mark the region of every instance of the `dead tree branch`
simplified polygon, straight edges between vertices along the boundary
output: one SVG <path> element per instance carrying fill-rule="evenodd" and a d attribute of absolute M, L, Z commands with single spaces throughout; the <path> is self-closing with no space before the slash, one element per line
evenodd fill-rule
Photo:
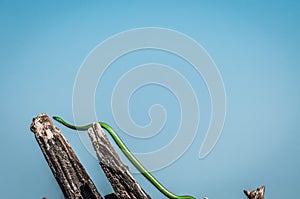
<path fill-rule="evenodd" d="M 104 171 L 114 190 L 117 197 L 123 199 L 151 199 L 146 193 L 140 186 L 133 177 L 129 171 L 128 166 L 124 165 L 117 153 L 109 141 L 107 137 L 98 123 L 94 123 L 92 127 L 88 129 L 88 132 L 96 153 L 101 166 Z"/>
<path fill-rule="evenodd" d="M 34 118 L 32 123 L 30 129 L 35 135 L 35 137 L 47 161 L 49 166 L 61 189 L 66 199 L 102 199 L 94 184 L 88 175 L 69 144 L 65 138 L 64 138 L 59 129 L 54 126 L 51 120 L 47 114 L 41 114 Z"/>
<path fill-rule="evenodd" d="M 251 191 L 247 190 L 244 190 L 245 195 L 250 199 L 264 199 L 265 187 L 266 186 L 261 186 L 261 187 L 256 189 L 256 190 Z"/>

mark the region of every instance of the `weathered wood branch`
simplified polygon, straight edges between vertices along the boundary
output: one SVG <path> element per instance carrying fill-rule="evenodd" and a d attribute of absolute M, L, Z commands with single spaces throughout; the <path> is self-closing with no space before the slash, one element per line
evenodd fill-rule
<path fill-rule="evenodd" d="M 117 197 L 121 199 L 151 199 L 147 194 L 140 186 L 133 177 L 130 172 L 128 166 L 124 165 L 120 158 L 103 131 L 101 127 L 98 123 L 93 123 L 92 128 L 88 128 L 88 132 L 91 140 L 97 155 L 99 161 L 101 166 L 112 186 L 114 190 Z"/>
<path fill-rule="evenodd" d="M 256 189 L 256 190 L 251 191 L 247 190 L 244 190 L 245 195 L 250 199 L 264 199 L 265 187 L 266 186 L 261 186 L 261 187 Z"/>
<path fill-rule="evenodd" d="M 66 199 L 102 199 L 94 184 L 90 178 L 69 144 L 65 138 L 64 138 L 59 129 L 54 126 L 49 116 L 45 114 L 41 114 L 34 118 L 32 123 L 30 129 L 35 135 L 35 137 L 47 161 L 49 166 L 61 189 Z"/>
<path fill-rule="evenodd" d="M 47 161 L 49 166 L 61 189 L 66 199 L 102 199 L 101 196 L 72 149 L 68 142 L 63 136 L 58 128 L 56 128 L 47 114 L 39 114 L 33 121 L 29 129 L 35 134 L 35 137 Z M 143 190 L 130 173 L 128 167 L 124 165 L 120 158 L 104 133 L 101 127 L 98 123 L 94 123 L 92 127 L 88 131 L 91 140 L 97 155 L 100 164 L 112 186 L 115 192 L 105 196 L 105 199 L 151 199 L 149 195 Z M 264 199 L 265 185 L 252 191 L 244 190 L 245 195 L 250 199 Z"/>

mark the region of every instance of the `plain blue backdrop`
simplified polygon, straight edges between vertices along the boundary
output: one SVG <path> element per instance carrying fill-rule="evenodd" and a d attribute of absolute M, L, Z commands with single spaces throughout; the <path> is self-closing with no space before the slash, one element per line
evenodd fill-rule
<path fill-rule="evenodd" d="M 135 1 L 121 2 L 117 1 L 16 1 L 0 0 L 0 59 L 1 63 L 0 81 L 1 97 L 0 110 L 1 131 L 0 156 L 1 160 L 0 179 L 0 198 L 41 198 L 46 195 L 49 199 L 64 198 L 29 128 L 32 118 L 42 112 L 63 117 L 72 122 L 72 91 L 76 75 L 83 61 L 90 51 L 103 40 L 122 31 L 149 26 L 167 28 L 181 32 L 191 37 L 204 47 L 218 66 L 224 82 L 227 98 L 227 116 L 222 134 L 214 150 L 205 159 L 198 159 L 199 148 L 209 121 L 209 96 L 202 81 L 193 77 L 193 71 L 182 71 L 194 86 L 198 84 L 204 95 L 197 93 L 201 99 L 201 118 L 199 132 L 192 145 L 180 159 L 171 165 L 153 173 L 159 180 L 172 191 L 179 194 L 190 194 L 200 198 L 206 196 L 210 199 L 233 198 L 245 198 L 242 189 L 254 189 L 262 184 L 266 184 L 266 198 L 297 198 L 300 185 L 300 102 L 300 58 L 299 54 L 300 40 L 300 4 L 296 1 L 262 1 L 254 0 L 222 1 Z M 130 101 L 131 113 L 136 122 L 143 125 L 148 123 L 147 111 L 150 105 L 159 101 L 165 105 L 169 117 L 161 141 L 147 140 L 141 141 L 124 136 L 125 142 L 134 152 L 145 152 L 159 148 L 171 138 L 179 119 L 180 110 L 174 96 L 163 89 L 153 86 L 149 86 L 136 93 Z M 96 160 L 87 151 L 75 132 L 58 125 L 61 129 L 102 194 L 112 193 L 112 189 L 106 180 Z M 111 92 L 116 75 L 106 79 L 108 85 L 97 92 L 96 101 L 97 113 L 106 121 L 116 127 L 111 112 L 109 95 L 105 96 L 102 92 Z M 132 62 L 132 68 L 138 63 L 146 63 L 154 57 L 158 63 L 160 59 L 172 60 L 172 56 L 156 52 L 145 52 L 146 56 L 142 56 L 137 53 L 121 60 L 119 64 Z M 164 198 L 147 180 L 139 174 L 133 174 L 141 185 L 153 198 Z M 117 62 L 113 67 L 119 67 Z"/>

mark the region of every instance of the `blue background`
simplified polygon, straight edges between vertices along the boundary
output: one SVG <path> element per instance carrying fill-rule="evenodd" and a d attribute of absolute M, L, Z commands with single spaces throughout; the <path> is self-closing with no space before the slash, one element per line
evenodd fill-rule
<path fill-rule="evenodd" d="M 152 26 L 174 29 L 192 37 L 206 49 L 218 66 L 225 85 L 227 97 L 227 115 L 223 132 L 215 148 L 205 159 L 198 159 L 199 148 L 209 121 L 209 96 L 201 79 L 193 78 L 193 70 L 183 72 L 195 88 L 198 84 L 204 95 L 198 93 L 200 99 L 201 117 L 199 132 L 192 145 L 180 159 L 170 166 L 153 173 L 164 185 L 177 194 L 190 194 L 200 198 L 207 196 L 211 199 L 226 198 L 245 198 L 242 189 L 253 189 L 265 183 L 267 198 L 297 198 L 297 193 L 300 187 L 300 130 L 300 88 L 299 46 L 300 38 L 300 5 L 295 1 L 260 1 L 256 0 L 242 1 L 163 1 L 124 2 L 110 1 L 75 1 L 1 1 L 0 3 L 0 42 L 1 70 L 0 77 L 1 101 L 0 105 L 1 133 L 0 154 L 1 160 L 0 179 L 0 198 L 41 198 L 45 195 L 49 198 L 64 198 L 29 128 L 32 118 L 43 111 L 51 115 L 60 115 L 72 122 L 72 90 L 76 75 L 84 59 L 95 46 L 110 36 L 129 29 Z M 174 96 L 163 89 L 150 86 L 142 89 L 134 95 L 130 102 L 131 113 L 136 122 L 143 125 L 148 123 L 147 110 L 151 104 L 160 100 L 169 114 L 167 123 L 161 141 L 145 140 L 143 144 L 138 140 L 124 136 L 125 142 L 135 152 L 150 151 L 163 146 L 172 136 L 179 119 L 180 110 Z M 105 178 L 96 160 L 89 154 L 81 142 L 78 135 L 70 130 L 58 125 L 61 129 L 103 195 L 113 192 Z M 98 90 L 96 97 L 98 115 L 115 127 L 109 100 L 112 84 Z M 162 54 L 156 52 L 146 52 L 148 59 L 138 53 L 131 59 L 124 58 L 124 64 L 133 59 L 132 68 L 137 63 L 146 63 L 154 56 L 158 62 L 162 59 L 170 60 L 172 56 L 161 58 Z M 139 174 L 134 174 L 142 187 L 155 199 L 164 197 Z M 113 75 L 112 80 L 119 78 Z M 103 96 L 103 91 L 109 94 Z"/>

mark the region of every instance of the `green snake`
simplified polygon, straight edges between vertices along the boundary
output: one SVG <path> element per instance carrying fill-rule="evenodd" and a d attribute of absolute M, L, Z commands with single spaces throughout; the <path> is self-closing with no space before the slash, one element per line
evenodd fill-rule
<path fill-rule="evenodd" d="M 176 195 L 169 191 L 142 165 L 130 151 L 121 139 L 113 129 L 112 127 L 107 124 L 103 122 L 98 122 L 101 126 L 103 128 L 109 133 L 115 142 L 129 160 L 141 173 L 144 177 L 148 180 L 163 194 L 167 197 L 173 199 L 196 199 L 192 196 L 187 195 L 183 196 L 180 196 Z M 87 125 L 83 126 L 75 126 L 70 124 L 66 122 L 61 118 L 57 116 L 53 116 L 53 119 L 57 121 L 65 126 L 74 130 L 83 131 L 85 131 L 92 127 L 92 124 Z"/>

